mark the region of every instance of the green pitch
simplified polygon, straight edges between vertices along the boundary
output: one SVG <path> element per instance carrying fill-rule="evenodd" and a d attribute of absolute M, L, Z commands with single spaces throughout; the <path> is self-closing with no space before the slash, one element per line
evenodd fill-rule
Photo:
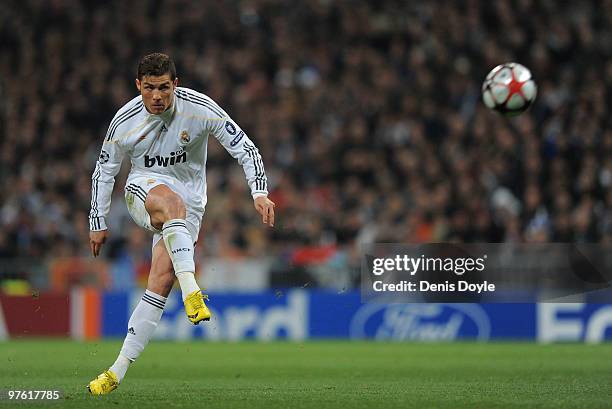
<path fill-rule="evenodd" d="M 453 408 L 530 408 L 612 408 L 612 344 L 596 346 L 582 345 L 484 344 L 417 344 L 348 342 L 266 343 L 214 343 L 200 342 L 178 343 L 152 342 L 131 369 L 119 389 L 107 396 L 91 397 L 85 389 L 87 382 L 112 363 L 120 346 L 119 342 L 82 343 L 44 340 L 1 342 L 0 389 L 62 389 L 66 398 L 58 403 L 20 404 L 13 407 L 87 408 L 92 407 L 149 408 L 344 408 Z M 0 402 L 0 409 L 8 402 Z"/>

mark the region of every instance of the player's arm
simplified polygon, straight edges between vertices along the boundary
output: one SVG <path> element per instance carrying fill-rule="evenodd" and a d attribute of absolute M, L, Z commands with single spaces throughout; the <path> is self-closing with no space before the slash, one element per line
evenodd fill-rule
<path fill-rule="evenodd" d="M 214 135 L 224 147 L 239 163 L 243 168 L 254 202 L 255 207 L 262 217 L 262 222 L 270 226 L 274 226 L 274 203 L 268 199 L 267 180 L 262 158 L 258 149 L 252 141 L 229 116 L 219 120 L 212 121 L 212 132 Z"/>
<path fill-rule="evenodd" d="M 90 234 L 90 246 L 93 256 L 97 257 L 100 253 L 101 248 L 108 236 L 107 217 L 110 207 L 112 193 L 116 176 L 120 169 L 124 154 L 120 146 L 113 140 L 109 140 L 108 135 L 105 139 L 92 176 L 91 207 L 89 216 Z"/>

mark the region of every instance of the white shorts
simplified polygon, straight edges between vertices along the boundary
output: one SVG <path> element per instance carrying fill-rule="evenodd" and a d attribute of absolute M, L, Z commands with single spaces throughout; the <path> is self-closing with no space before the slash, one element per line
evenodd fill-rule
<path fill-rule="evenodd" d="M 181 197 L 186 207 L 186 224 L 195 244 L 199 234 L 203 213 L 204 212 L 189 205 L 189 194 L 187 188 L 179 181 L 169 176 L 151 175 L 149 176 L 129 176 L 125 188 L 125 199 L 128 211 L 130 215 L 136 224 L 154 233 L 152 244 L 153 248 L 162 238 L 161 231 L 152 226 L 150 216 L 145 208 L 144 204 L 147 196 L 150 190 L 159 185 L 165 185 Z"/>

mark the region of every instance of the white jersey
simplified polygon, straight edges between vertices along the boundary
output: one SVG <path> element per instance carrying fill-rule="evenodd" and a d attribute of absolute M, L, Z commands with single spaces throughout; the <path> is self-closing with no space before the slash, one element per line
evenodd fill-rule
<path fill-rule="evenodd" d="M 91 231 L 107 230 L 106 217 L 109 211 L 115 176 L 119 171 L 125 154 L 131 159 L 131 170 L 128 179 L 139 176 L 171 176 L 185 185 L 191 194 L 186 203 L 202 212 L 207 201 L 205 165 L 206 164 L 208 135 L 212 134 L 242 166 L 253 197 L 267 195 L 267 181 L 261 156 L 256 146 L 232 119 L 208 96 L 187 88 L 177 87 L 174 93 L 174 102 L 168 110 L 157 116 L 147 111 L 140 95 L 129 102 L 120 109 L 111 122 L 92 176 L 92 198 L 89 219 Z"/>

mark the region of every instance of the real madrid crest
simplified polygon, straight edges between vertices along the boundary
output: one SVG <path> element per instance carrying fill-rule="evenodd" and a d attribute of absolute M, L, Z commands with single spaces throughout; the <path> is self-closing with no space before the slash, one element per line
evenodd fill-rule
<path fill-rule="evenodd" d="M 190 141 L 190 137 L 187 131 L 185 130 L 183 130 L 180 135 L 181 141 L 184 143 L 188 143 Z"/>

